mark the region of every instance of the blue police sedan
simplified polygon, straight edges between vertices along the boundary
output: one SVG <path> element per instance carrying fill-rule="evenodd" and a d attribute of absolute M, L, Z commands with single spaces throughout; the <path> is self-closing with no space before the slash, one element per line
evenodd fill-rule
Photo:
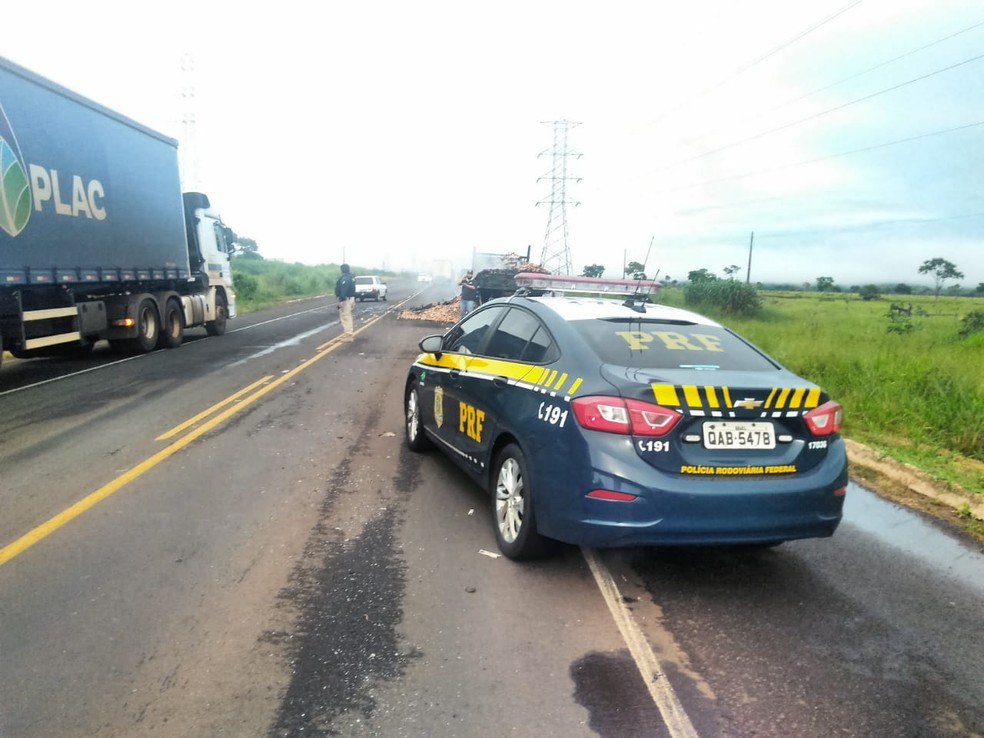
<path fill-rule="evenodd" d="M 444 333 L 420 340 L 421 352 L 408 372 L 405 393 L 406 439 L 414 452 L 437 447 L 491 493 L 494 532 L 501 552 L 520 560 L 543 554 L 554 540 L 592 547 L 723 544 L 774 545 L 790 539 L 832 536 L 841 518 L 847 479 L 846 451 L 839 434 L 843 409 L 819 387 L 791 372 L 728 328 L 693 312 L 648 303 L 583 297 L 513 297 L 491 300 Z"/>

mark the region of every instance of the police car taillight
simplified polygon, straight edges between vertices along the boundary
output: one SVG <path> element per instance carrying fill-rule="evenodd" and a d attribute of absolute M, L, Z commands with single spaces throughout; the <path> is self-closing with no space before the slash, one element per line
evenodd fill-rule
<path fill-rule="evenodd" d="M 605 396 L 587 396 L 573 399 L 571 404 L 576 420 L 582 427 L 594 430 L 628 435 L 659 436 L 667 434 L 683 416 L 677 411 L 650 403 L 636 400 Z"/>
<path fill-rule="evenodd" d="M 841 404 L 832 401 L 828 402 L 806 413 L 804 419 L 811 433 L 815 436 L 825 436 L 833 434 L 841 428 L 843 412 Z"/>

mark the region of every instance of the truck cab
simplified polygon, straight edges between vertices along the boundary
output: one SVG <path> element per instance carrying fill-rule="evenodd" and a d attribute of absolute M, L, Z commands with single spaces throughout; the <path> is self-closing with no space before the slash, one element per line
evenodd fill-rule
<path fill-rule="evenodd" d="M 224 304 L 227 319 L 236 316 L 235 296 L 232 288 L 233 282 L 230 262 L 234 246 L 235 235 L 231 228 L 224 225 L 218 212 L 212 208 L 208 195 L 196 192 L 185 192 L 183 198 L 188 242 L 189 262 L 192 277 L 202 281 L 202 286 L 208 289 L 208 300 L 214 315 L 216 303 Z"/>

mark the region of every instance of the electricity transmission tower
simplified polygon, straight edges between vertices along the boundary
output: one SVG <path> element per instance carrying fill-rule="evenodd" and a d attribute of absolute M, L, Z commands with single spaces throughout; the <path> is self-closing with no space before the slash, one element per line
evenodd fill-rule
<path fill-rule="evenodd" d="M 551 181 L 551 193 L 549 199 L 540 201 L 536 204 L 549 204 L 550 208 L 549 213 L 540 265 L 550 273 L 555 274 L 572 275 L 572 268 L 568 236 L 568 229 L 566 208 L 567 204 L 577 205 L 580 203 L 567 200 L 566 187 L 568 180 L 579 182 L 580 178 L 569 177 L 567 171 L 567 161 L 569 157 L 581 158 L 581 154 L 571 151 L 568 147 L 568 131 L 580 123 L 564 120 L 543 122 L 553 126 L 553 145 L 552 150 L 542 152 L 538 157 L 549 154 L 552 162 L 549 175 L 538 178 L 538 182 L 545 179 Z"/>
<path fill-rule="evenodd" d="M 179 154 L 182 189 L 193 191 L 201 189 L 197 127 L 196 73 L 194 56 L 190 53 L 183 53 L 181 60 L 181 137 Z"/>

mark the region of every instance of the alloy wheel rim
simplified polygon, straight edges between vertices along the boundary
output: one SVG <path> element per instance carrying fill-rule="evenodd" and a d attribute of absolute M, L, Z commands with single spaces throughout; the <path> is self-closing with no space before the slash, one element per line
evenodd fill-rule
<path fill-rule="evenodd" d="M 525 502 L 523 494 L 524 484 L 518 462 L 512 458 L 507 458 L 500 468 L 496 488 L 496 515 L 498 528 L 503 539 L 508 543 L 514 542 L 519 535 L 523 522 Z"/>
<path fill-rule="evenodd" d="M 419 427 L 418 422 L 418 411 L 417 394 L 415 390 L 411 390 L 407 403 L 407 426 L 408 434 L 411 440 L 415 440 L 417 436 Z"/>

